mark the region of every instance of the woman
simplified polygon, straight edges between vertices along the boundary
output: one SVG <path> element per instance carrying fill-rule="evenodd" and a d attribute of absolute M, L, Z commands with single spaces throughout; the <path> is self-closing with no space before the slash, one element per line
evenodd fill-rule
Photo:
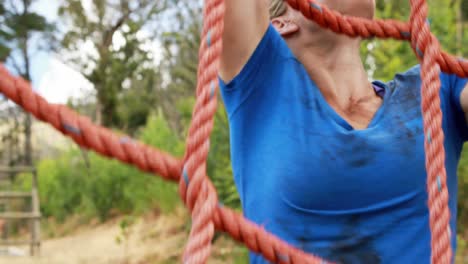
<path fill-rule="evenodd" d="M 221 89 L 230 121 L 233 169 L 245 216 L 289 243 L 303 250 L 340 263 L 430 263 L 430 232 L 427 202 L 423 123 L 420 107 L 420 95 L 421 79 L 419 67 L 415 67 L 386 83 L 369 82 L 359 54 L 360 39 L 352 39 L 321 28 L 281 0 L 226 0 L 224 47 L 221 62 Z M 468 135 L 468 129 L 465 114 L 468 107 L 468 95 L 464 89 L 466 81 L 455 76 L 442 74 L 441 96 L 445 137 L 447 180 L 450 195 L 451 225 L 452 233 L 456 233 L 457 167 L 462 146 Z M 375 0 L 323 0 L 323 4 L 344 14 L 372 18 L 375 10 Z M 251 263 L 268 263 L 261 257 L 251 253 Z M 455 250 L 456 236 L 452 236 L 452 244 Z"/>

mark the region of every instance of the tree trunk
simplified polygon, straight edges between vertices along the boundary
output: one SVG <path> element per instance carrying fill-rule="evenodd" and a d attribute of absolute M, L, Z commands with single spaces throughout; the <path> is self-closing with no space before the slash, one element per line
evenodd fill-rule
<path fill-rule="evenodd" d="M 25 141 L 24 150 L 24 164 L 28 166 L 32 166 L 32 148 L 31 137 L 32 131 L 31 133 L 32 120 L 31 115 L 25 111 L 24 130 Z M 24 64 L 24 71 L 22 75 L 27 81 L 31 82 L 30 65 L 29 49 L 28 45 L 30 35 L 27 31 L 23 39 L 22 47 L 21 47 Z M 31 0 L 23 0 L 23 15 L 26 16 L 29 12 L 29 8 L 31 4 Z"/>
<path fill-rule="evenodd" d="M 97 125 L 102 125 L 102 106 L 99 99 L 97 100 L 96 101 L 96 108 L 95 112 L 96 110 L 95 116 L 96 114 L 96 119 L 95 121 Z"/>
<path fill-rule="evenodd" d="M 26 166 L 31 166 L 33 165 L 32 156 L 32 147 L 31 136 L 32 138 L 31 128 L 32 124 L 31 119 L 31 115 L 27 112 L 25 119 L 25 124 L 24 122 L 25 130 L 25 143 L 24 152 L 25 150 L 24 158 L 24 162 Z"/>
<path fill-rule="evenodd" d="M 32 119 L 29 113 L 25 112 L 24 129 L 25 142 L 24 147 L 24 165 L 28 166 L 32 166 L 33 163 L 32 158 L 32 144 L 31 140 L 32 134 L 31 128 L 32 124 Z M 31 81 L 30 68 L 30 60 L 28 50 L 28 41 L 29 37 L 27 33 L 23 41 L 22 53 L 25 65 L 24 64 L 25 70 L 23 76 L 27 81 Z"/>

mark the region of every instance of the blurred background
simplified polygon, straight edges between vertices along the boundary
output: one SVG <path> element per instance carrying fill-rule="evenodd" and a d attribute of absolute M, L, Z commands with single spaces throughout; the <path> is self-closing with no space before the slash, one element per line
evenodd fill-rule
<path fill-rule="evenodd" d="M 34 90 L 52 103 L 65 104 L 96 122 L 178 156 L 183 155 L 185 138 L 193 106 L 202 15 L 202 1 L 148 0 L 0 0 L 0 60 L 13 73 L 31 81 Z M 189 216 L 178 197 L 177 186 L 117 162 L 100 157 L 94 153 L 81 149 L 47 125 L 39 122 L 8 100 L 0 95 L 0 184 L 0 216 L 0 263 L 178 263 L 189 229 Z M 431 28 L 447 52 L 468 58 L 468 0 L 429 0 Z M 240 202 L 233 182 L 229 154 L 229 139 L 227 119 L 222 104 L 217 111 L 208 164 L 208 173 L 216 186 L 223 204 L 240 210 Z M 371 78 L 385 81 L 418 63 L 408 43 L 392 41 L 366 40 L 362 47 L 362 56 Z M 456 263 L 468 263 L 468 156 L 463 154 L 459 170 L 458 254 Z M 247 263 L 246 249 L 222 235 L 217 235 L 211 263 Z M 377 17 L 407 20 L 409 12 L 409 1 L 397 0 L 377 0 Z M 28 240 L 40 241 L 40 249 L 30 257 Z M 37 210 L 42 214 L 40 220 L 35 221 Z M 30 212 L 32 215 L 18 215 L 17 212 Z M 23 245 L 10 241 L 27 241 Z M 35 195 L 39 208 L 35 207 Z"/>

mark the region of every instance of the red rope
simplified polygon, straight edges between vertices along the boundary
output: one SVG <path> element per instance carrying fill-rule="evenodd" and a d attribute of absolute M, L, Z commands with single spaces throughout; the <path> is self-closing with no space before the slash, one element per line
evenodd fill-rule
<path fill-rule="evenodd" d="M 91 149 L 104 156 L 137 166 L 141 170 L 159 175 L 168 180 L 179 181 L 180 195 L 192 214 L 192 227 L 184 256 L 184 263 L 206 263 L 210 254 L 211 244 L 215 229 L 229 233 L 234 239 L 245 244 L 250 250 L 261 254 L 268 260 L 274 263 L 327 263 L 319 258 L 292 247 L 232 210 L 218 205 L 216 191 L 206 174 L 206 161 L 209 149 L 209 139 L 213 126 L 213 117 L 216 110 L 217 100 L 215 93 L 217 86 L 217 75 L 222 42 L 224 14 L 224 0 L 205 0 L 204 19 L 196 95 L 197 99 L 187 141 L 187 149 L 184 159 L 180 160 L 162 152 L 125 137 L 119 136 L 107 129 L 93 124 L 90 120 L 63 106 L 50 104 L 32 91 L 30 84 L 19 78 L 14 77 L 1 65 L 0 70 L 0 92 L 42 121 L 47 122 L 85 148 Z M 432 263 L 450 263 L 452 256 L 450 241 L 448 198 L 445 167 L 444 139 L 439 95 L 440 85 L 439 75 L 440 70 L 464 77 L 468 77 L 468 64 L 441 51 L 437 40 L 431 33 L 427 22 L 427 3 L 423 0 L 411 0 L 411 13 L 410 24 L 392 20 L 373 20 L 344 16 L 312 0 L 286 0 L 292 7 L 301 11 L 306 17 L 331 30 L 353 37 L 373 37 L 409 40 L 416 54 L 421 61 L 422 89 L 422 108 L 424 124 L 428 196 L 429 201 L 432 255 Z"/>
<path fill-rule="evenodd" d="M 452 258 L 452 251 L 450 235 L 450 213 L 448 205 L 448 190 L 446 184 L 445 153 L 444 146 L 444 135 L 442 127 L 442 113 L 440 107 L 440 67 L 437 62 L 437 58 L 440 52 L 440 45 L 438 41 L 431 33 L 427 22 L 428 8 L 426 1 L 422 0 L 411 0 L 411 15 L 410 22 L 411 42 L 413 47 L 421 62 L 422 88 L 421 86 L 422 108 L 425 139 L 425 153 L 427 177 L 428 203 L 430 214 L 431 244 L 431 259 L 432 263 L 450 263 Z"/>

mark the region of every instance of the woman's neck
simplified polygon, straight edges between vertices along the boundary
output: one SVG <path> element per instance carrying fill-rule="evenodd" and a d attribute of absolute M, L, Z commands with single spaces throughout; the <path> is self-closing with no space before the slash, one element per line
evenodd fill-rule
<path fill-rule="evenodd" d="M 326 99 L 336 101 L 339 103 L 350 98 L 357 99 L 371 95 L 373 91 L 369 82 L 367 74 L 361 60 L 359 52 L 359 45 L 340 45 L 339 43 L 334 45 L 323 45 L 309 46 L 305 47 L 296 55 L 298 59 L 304 66 L 306 70 L 317 85 Z"/>
<path fill-rule="evenodd" d="M 356 128 L 365 128 L 368 124 L 382 103 L 382 99 L 376 94 L 370 82 L 360 57 L 358 44 L 351 46 L 349 42 L 344 45 L 325 45 L 309 46 L 302 49 L 297 49 L 296 57 L 304 66 L 309 75 L 318 87 L 328 104 L 339 114 Z"/>

